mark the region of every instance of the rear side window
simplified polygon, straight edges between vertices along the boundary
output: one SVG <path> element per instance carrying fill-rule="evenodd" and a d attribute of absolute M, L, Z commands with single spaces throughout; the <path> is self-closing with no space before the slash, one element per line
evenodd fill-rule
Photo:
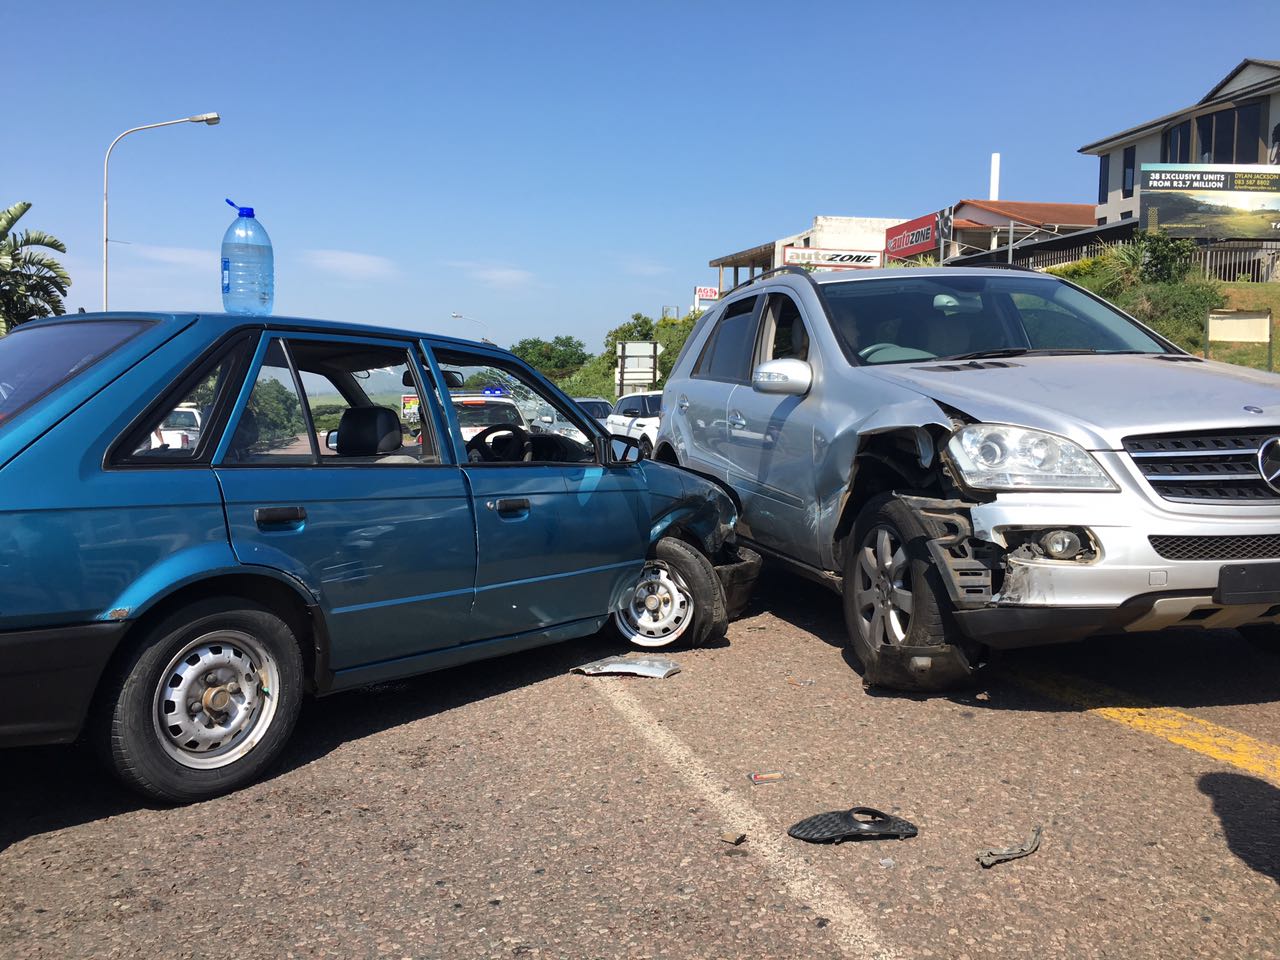
<path fill-rule="evenodd" d="M 693 375 L 700 378 L 732 382 L 747 382 L 755 341 L 754 310 L 758 297 L 750 297 L 730 305 L 719 321 L 699 359 Z"/>
<path fill-rule="evenodd" d="M 114 351 L 150 324 L 144 321 L 71 322 L 22 328 L 0 339 L 0 423 L 5 422 Z"/>

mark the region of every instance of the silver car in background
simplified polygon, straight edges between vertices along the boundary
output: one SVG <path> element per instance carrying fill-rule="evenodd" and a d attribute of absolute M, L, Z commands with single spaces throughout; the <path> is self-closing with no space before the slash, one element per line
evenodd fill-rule
<path fill-rule="evenodd" d="M 1096 634 L 1180 627 L 1237 627 L 1275 638 L 1280 626 L 1280 377 L 1191 356 L 1097 297 L 1068 282 L 1026 270 L 947 268 L 809 274 L 785 267 L 740 285 L 701 318 L 666 384 L 663 422 L 654 456 L 713 478 L 726 487 L 740 505 L 739 537 L 767 555 L 841 593 L 849 636 L 869 683 L 906 689 L 944 689 L 972 676 L 989 649 L 1075 640 Z"/>

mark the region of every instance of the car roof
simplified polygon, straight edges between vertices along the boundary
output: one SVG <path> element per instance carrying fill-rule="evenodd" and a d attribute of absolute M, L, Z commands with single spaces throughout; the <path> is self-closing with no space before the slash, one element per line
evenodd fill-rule
<path fill-rule="evenodd" d="M 819 285 L 874 279 L 916 277 L 926 277 L 989 276 L 993 274 L 1015 274 L 1019 276 L 1026 276 L 1030 274 L 1052 280 L 1059 278 L 1022 268 L 998 266 L 993 265 L 989 267 L 973 267 L 951 266 L 908 268 L 883 268 L 860 270 L 830 271 L 823 273 L 810 274 L 811 279 Z M 776 275 L 784 278 L 787 274 Z"/>
<path fill-rule="evenodd" d="M 215 335 L 241 328 L 266 328 L 288 330 L 305 330 L 355 336 L 391 336 L 403 339 L 427 339 L 440 344 L 510 353 L 503 348 L 488 342 L 481 342 L 402 327 L 285 316 L 260 316 L 236 314 L 188 312 L 111 311 L 103 312 L 67 314 L 30 321 L 22 326 L 41 326 L 67 322 L 88 323 L 115 320 L 136 319 L 185 326 L 195 320 L 214 329 Z"/>

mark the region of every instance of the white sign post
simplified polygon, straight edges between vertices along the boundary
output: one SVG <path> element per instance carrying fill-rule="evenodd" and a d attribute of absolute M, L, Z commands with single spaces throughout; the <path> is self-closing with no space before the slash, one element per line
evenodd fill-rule
<path fill-rule="evenodd" d="M 1267 343 L 1267 370 L 1271 372 L 1273 361 L 1272 317 L 1271 311 L 1246 311 L 1214 310 L 1207 315 L 1205 324 L 1204 355 L 1208 360 L 1210 342 Z"/>

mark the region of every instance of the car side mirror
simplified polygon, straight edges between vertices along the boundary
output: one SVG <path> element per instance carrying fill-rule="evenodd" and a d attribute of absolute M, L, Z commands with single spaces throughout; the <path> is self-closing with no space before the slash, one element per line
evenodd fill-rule
<path fill-rule="evenodd" d="M 628 407 L 621 410 L 621 415 L 627 417 L 638 417 L 642 416 L 642 412 L 640 408 L 636 407 Z"/>
<path fill-rule="evenodd" d="M 607 437 L 596 437 L 597 449 L 597 457 L 602 463 L 623 464 L 635 463 L 642 459 L 640 443 L 637 439 L 619 434 L 613 434 Z"/>
<path fill-rule="evenodd" d="M 760 364 L 753 370 L 752 381 L 753 389 L 760 393 L 802 396 L 808 393 L 812 385 L 813 374 L 811 365 L 805 361 L 794 359 L 775 359 Z"/>
<path fill-rule="evenodd" d="M 337 452 L 338 447 L 338 432 L 336 429 L 328 431 L 325 440 L 326 449 Z"/>

